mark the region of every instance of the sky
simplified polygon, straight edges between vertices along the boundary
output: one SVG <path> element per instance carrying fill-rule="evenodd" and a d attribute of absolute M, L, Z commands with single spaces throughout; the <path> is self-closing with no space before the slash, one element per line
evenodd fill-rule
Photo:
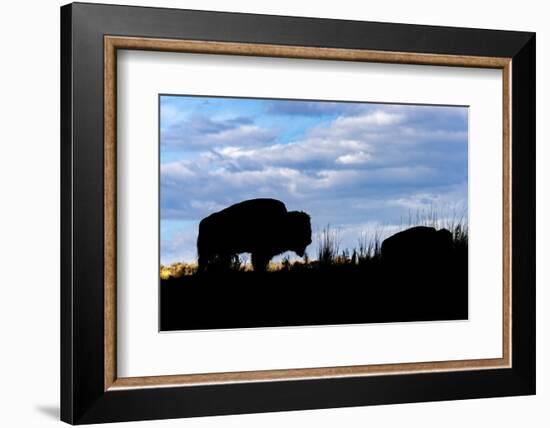
<path fill-rule="evenodd" d="M 316 259 L 319 233 L 327 226 L 338 233 L 341 249 L 356 247 L 361 234 L 390 234 L 414 217 L 435 210 L 441 219 L 467 217 L 468 141 L 468 108 L 459 106 L 436 106 L 322 101 L 235 98 L 160 95 L 160 256 L 162 264 L 196 261 L 196 239 L 200 220 L 212 213 L 246 199 L 268 197 L 282 200 L 289 210 L 303 210 L 312 217 L 313 243 L 306 249 L 310 258 Z"/>

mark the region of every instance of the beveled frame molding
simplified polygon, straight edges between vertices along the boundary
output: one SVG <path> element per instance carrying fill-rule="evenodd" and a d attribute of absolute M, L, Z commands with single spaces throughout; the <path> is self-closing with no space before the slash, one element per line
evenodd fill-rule
<path fill-rule="evenodd" d="M 104 38 L 104 391 L 124 389 L 231 383 L 368 376 L 507 368 L 512 367 L 512 291 L 511 287 L 512 269 L 512 208 L 511 199 L 512 185 L 511 142 L 512 88 L 512 58 L 458 55 L 429 54 L 299 46 L 205 41 L 111 36 L 107 34 Z M 503 316 L 502 329 L 503 345 L 502 358 L 393 364 L 364 365 L 216 373 L 118 378 L 116 364 L 116 151 L 116 67 L 118 49 L 272 57 L 409 64 L 502 69 L 503 88 L 503 136 L 503 255 Z"/>

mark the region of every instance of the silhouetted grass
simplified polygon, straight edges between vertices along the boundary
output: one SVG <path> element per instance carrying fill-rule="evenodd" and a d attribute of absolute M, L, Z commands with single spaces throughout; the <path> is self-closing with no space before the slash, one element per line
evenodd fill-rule
<path fill-rule="evenodd" d="M 341 238 L 339 229 L 331 229 L 330 225 L 327 225 L 318 235 L 318 263 L 323 266 L 328 266 L 340 263 L 343 261 L 340 256 L 340 250 Z"/>

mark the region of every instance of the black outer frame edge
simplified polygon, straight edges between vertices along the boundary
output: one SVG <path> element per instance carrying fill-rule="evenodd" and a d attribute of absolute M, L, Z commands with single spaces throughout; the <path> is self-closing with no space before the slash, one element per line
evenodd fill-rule
<path fill-rule="evenodd" d="M 61 233 L 60 242 L 60 277 L 61 281 L 60 306 L 60 383 L 60 419 L 70 423 L 74 423 L 73 406 L 73 372 L 72 327 L 73 310 L 72 287 L 72 149 L 72 63 L 72 10 L 70 5 L 61 8 L 60 13 L 61 30 L 60 35 L 60 109 L 60 133 L 61 137 L 60 148 L 60 229 Z"/>
<path fill-rule="evenodd" d="M 481 380 L 479 372 L 449 373 L 379 376 L 368 378 L 347 378 L 255 383 L 227 385 L 111 391 L 106 393 L 77 423 L 82 424 L 210 416 L 302 410 L 410 403 L 419 402 L 474 399 L 527 395 L 534 393 L 517 374 L 510 370 L 495 370 Z M 430 391 L 420 391 L 419 383 L 429 385 Z M 486 384 L 474 391 L 471 387 L 480 385 L 480 380 Z"/>
<path fill-rule="evenodd" d="M 536 237 L 536 36 L 534 32 L 521 50 L 513 57 L 512 64 L 512 205 L 512 333 L 512 354 L 514 370 L 518 372 L 526 386 L 534 395 L 536 391 Z"/>
<path fill-rule="evenodd" d="M 383 51 L 396 51 L 395 46 L 400 45 L 399 52 L 428 53 L 504 57 L 513 57 L 527 41 L 532 33 L 526 32 L 394 23 L 258 14 L 182 9 L 85 3 L 75 2 L 73 6 L 97 26 L 96 30 L 108 30 L 105 34 L 127 36 L 162 38 L 182 38 L 194 40 L 226 41 L 248 43 L 261 43 L 268 33 L 269 40 L 262 43 L 301 46 L 368 49 Z M 163 24 L 161 32 L 157 24 L 160 20 Z M 153 19 L 147 18 L 154 15 Z"/>
<path fill-rule="evenodd" d="M 88 4 L 75 4 L 62 7 L 62 83 L 61 87 L 62 123 L 62 202 L 62 254 L 61 419 L 75 424 L 354 406 L 533 394 L 535 390 L 535 210 L 535 68 L 535 38 L 533 33 L 484 30 L 288 17 Z M 203 386 L 103 391 L 103 38 L 104 34 L 151 37 L 336 47 L 435 53 L 513 57 L 513 167 L 515 175 L 513 186 L 513 271 L 513 368 L 508 369 L 329 379 L 302 380 Z"/>

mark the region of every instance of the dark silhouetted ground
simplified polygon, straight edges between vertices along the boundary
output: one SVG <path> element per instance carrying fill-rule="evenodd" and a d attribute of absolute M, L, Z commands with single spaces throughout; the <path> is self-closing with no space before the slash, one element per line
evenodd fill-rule
<path fill-rule="evenodd" d="M 258 272 L 239 270 L 187 274 L 180 277 L 161 280 L 160 286 L 161 308 L 161 331 L 176 330 L 263 327 L 422 321 L 468 319 L 468 279 L 467 242 L 454 242 L 454 248 L 443 257 L 422 257 L 422 249 L 402 260 L 385 260 L 380 254 L 361 260 L 348 257 L 325 263 L 316 262 L 290 264 L 276 271 Z"/>

